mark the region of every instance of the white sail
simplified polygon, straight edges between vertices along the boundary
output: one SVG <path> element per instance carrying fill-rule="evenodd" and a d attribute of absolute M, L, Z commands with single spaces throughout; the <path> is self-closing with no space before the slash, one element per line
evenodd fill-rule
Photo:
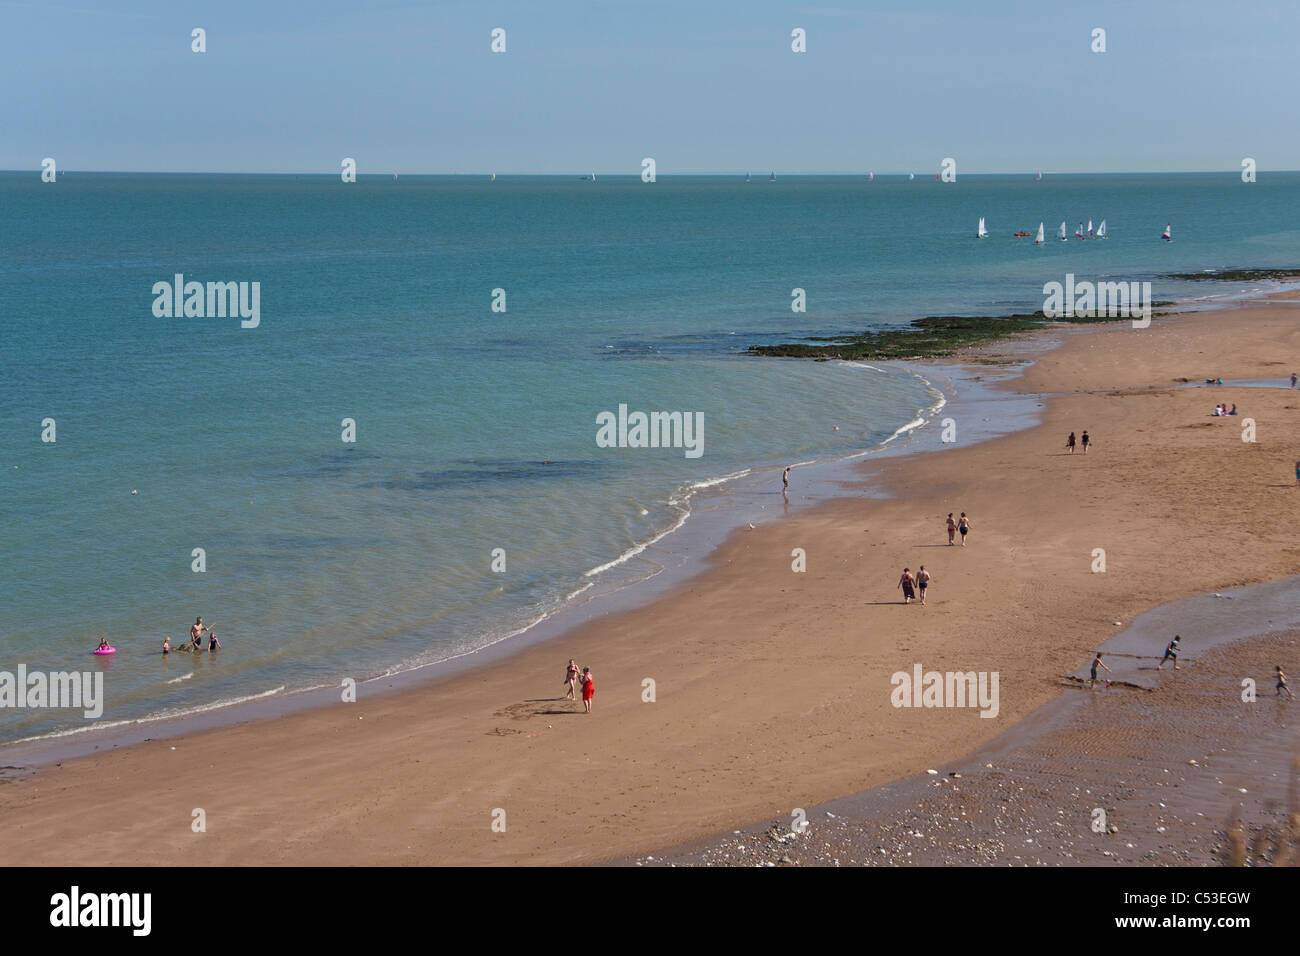
<path fill-rule="evenodd" d="M 989 234 L 987 231 L 984 217 L 980 217 L 979 219 L 977 231 L 977 238 L 987 238 Z"/>
<path fill-rule="evenodd" d="M 868 177 L 869 182 L 874 180 L 874 172 L 869 172 Z"/>
<path fill-rule="evenodd" d="M 1106 238 L 1106 221 L 1103 219 L 1100 224 L 1097 231 L 1097 238 L 1102 239 Z"/>
<path fill-rule="evenodd" d="M 1079 222 L 1079 224 L 1074 235 L 1077 238 L 1083 238 L 1083 224 Z"/>
<path fill-rule="evenodd" d="M 909 181 L 914 180 L 914 174 L 910 172 L 908 177 Z"/>
<path fill-rule="evenodd" d="M 1094 231 L 1093 224 L 1091 217 L 1088 221 L 1087 234 L 1090 238 L 1092 236 Z"/>
<path fill-rule="evenodd" d="M 1040 222 L 1035 239 L 1035 244 L 1042 244 L 1045 242 L 1044 223 Z"/>
<path fill-rule="evenodd" d="M 1167 224 L 1163 233 L 1162 232 L 1162 237 L 1166 240 L 1172 240 L 1171 231 L 1171 224 Z"/>
<path fill-rule="evenodd" d="M 1059 239 L 1062 241 L 1067 241 L 1067 229 L 1066 224 L 1064 221 L 1060 224 L 1059 231 Z"/>

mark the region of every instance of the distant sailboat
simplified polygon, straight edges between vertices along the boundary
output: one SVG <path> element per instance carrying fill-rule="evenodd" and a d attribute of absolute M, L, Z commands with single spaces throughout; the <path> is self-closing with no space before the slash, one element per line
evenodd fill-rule
<path fill-rule="evenodd" d="M 869 172 L 868 177 L 867 176 L 869 182 L 874 180 L 874 172 Z"/>
<path fill-rule="evenodd" d="M 748 171 L 745 178 L 745 182 L 748 183 L 752 181 L 751 175 Z"/>
<path fill-rule="evenodd" d="M 495 181 L 497 177 L 496 176 L 495 172 L 494 172 L 492 173 L 491 174 L 490 181 Z"/>
<path fill-rule="evenodd" d="M 1040 245 L 1045 242 L 1044 223 L 1040 222 L 1035 239 L 1035 243 Z"/>
<path fill-rule="evenodd" d="M 1094 232 L 1093 223 L 1090 217 L 1088 221 L 1087 231 L 1086 235 L 1088 238 L 1092 238 Z"/>
<path fill-rule="evenodd" d="M 909 173 L 908 177 L 909 181 L 915 180 L 914 179 L 914 175 L 913 173 Z"/>
<path fill-rule="evenodd" d="M 775 174 L 773 170 L 770 174 L 769 182 L 775 182 L 776 180 Z"/>
<path fill-rule="evenodd" d="M 1060 224 L 1059 231 L 1059 241 L 1068 241 L 1067 234 L 1067 229 L 1066 224 L 1064 221 Z"/>
<path fill-rule="evenodd" d="M 1083 224 L 1080 222 L 1074 234 L 1075 238 L 1082 239 L 1084 238 L 1083 233 Z"/>
<path fill-rule="evenodd" d="M 1100 224 L 1097 231 L 1096 238 L 1105 240 L 1106 236 L 1106 221 L 1103 219 Z"/>
<path fill-rule="evenodd" d="M 1043 178 L 1043 174 L 1040 170 L 1036 176 L 1036 181 L 1041 181 Z"/>
<path fill-rule="evenodd" d="M 1162 238 L 1166 241 L 1172 241 L 1171 230 L 1171 224 L 1167 224 L 1163 233 L 1162 234 Z"/>
<path fill-rule="evenodd" d="M 989 234 L 986 228 L 984 216 L 979 218 L 977 233 L 977 238 L 980 239 L 988 238 Z"/>
<path fill-rule="evenodd" d="M 597 178 L 593 170 L 590 175 L 590 180 L 591 182 L 595 182 Z"/>

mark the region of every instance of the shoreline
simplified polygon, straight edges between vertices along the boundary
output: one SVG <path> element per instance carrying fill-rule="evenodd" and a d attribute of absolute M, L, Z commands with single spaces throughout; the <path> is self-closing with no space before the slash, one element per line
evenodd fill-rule
<path fill-rule="evenodd" d="M 423 687 L 505 658 L 535 644 L 556 640 L 571 630 L 605 615 L 642 608 L 702 571 L 729 534 L 752 523 L 778 520 L 765 505 L 736 500 L 768 493 L 760 490 L 779 481 L 780 469 L 759 467 L 693 487 L 689 497 L 692 507 L 681 520 L 587 574 L 618 567 L 630 558 L 650 567 L 643 576 L 582 586 L 565 602 L 526 625 L 468 651 L 441 660 L 393 668 L 387 672 L 357 679 L 357 684 L 385 694 Z M 282 688 L 234 700 L 201 703 L 179 714 L 153 714 L 0 742 L 0 758 L 37 767 L 123 747 L 333 705 L 340 689 L 332 684 L 288 690 Z M 787 503 L 782 516 L 789 517 L 838 494 L 841 483 L 853 478 L 853 467 L 863 461 L 910 453 L 923 430 L 934 425 L 939 409 L 992 399 L 987 369 L 951 362 L 943 364 L 891 361 L 876 363 L 894 373 L 917 377 L 941 397 L 924 418 L 903 425 L 874 446 L 843 455 L 793 464 L 803 493 Z M 1004 432 L 993 430 L 976 438 L 984 441 Z M 1018 419 L 1011 429 L 1029 426 Z M 1032 354 L 1052 347 L 1041 343 Z M 591 596 L 575 599 L 590 588 Z M 869 362 L 844 363 L 868 367 Z M 943 379 L 940 385 L 925 376 Z"/>
<path fill-rule="evenodd" d="M 706 835 L 720 830 L 709 821 L 724 812 L 732 820 L 787 790 L 793 779 L 812 794 L 862 791 L 853 781 L 891 779 L 940 750 L 959 748 L 987 732 L 953 723 L 912 727 L 901 735 L 923 737 L 880 758 L 854 741 L 853 728 L 882 715 L 878 703 L 854 701 L 853 683 L 823 669 L 859 665 L 890 649 L 878 636 L 866 656 L 840 633 L 862 612 L 847 609 L 843 573 L 801 580 L 789 576 L 789 532 L 818 542 L 814 560 L 827 567 L 847 564 L 861 542 L 860 524 L 891 523 L 896 537 L 916 534 L 921 528 L 913 517 L 888 517 L 897 506 L 900 488 L 920 487 L 936 493 L 960 482 L 916 449 L 905 454 L 860 465 L 859 495 L 869 483 L 895 496 L 882 499 L 848 495 L 752 532 L 732 532 L 721 549 L 707 559 L 708 571 L 685 582 L 650 607 L 618 612 L 580 626 L 565 638 L 572 644 L 590 645 L 590 662 L 609 661 L 592 670 L 615 675 L 616 684 L 598 682 L 598 688 L 621 687 L 615 698 L 597 695 L 610 719 L 557 732 L 547 721 L 569 713 L 555 707 L 553 699 L 532 697 L 493 712 L 491 702 L 526 697 L 538 678 L 517 673 L 541 657 L 539 647 L 517 649 L 509 661 L 473 669 L 455 688 L 438 681 L 448 700 L 427 701 L 428 683 L 421 694 L 399 693 L 350 706 L 366 712 L 340 713 L 348 708 L 306 712 L 258 726 L 243 724 L 175 739 L 193 757 L 172 774 L 162 768 L 176 763 L 165 746 L 143 744 L 51 770 L 0 789 L 0 802 L 19 817 L 14 844 L 1 855 L 16 859 L 24 845 L 39 860 L 37 834 L 72 823 L 62 815 L 71 814 L 78 780 L 89 780 L 98 764 L 106 799 L 120 806 L 127 821 L 139 818 L 140 789 L 150 784 L 180 798 L 194 789 L 218 795 L 218 801 L 235 813 L 238 825 L 223 841 L 209 840 L 198 862 L 250 862 L 248 851 L 258 847 L 270 856 L 261 862 L 297 862 L 325 859 L 338 848 L 323 837 L 321 818 L 358 825 L 369 834 L 364 861 L 435 862 L 588 862 L 615 857 L 619 846 L 679 845 L 681 840 L 656 842 L 659 834 Z M 401 847 L 391 830 L 393 808 L 401 807 L 396 821 L 408 824 L 403 833 L 465 811 L 466 792 L 505 802 L 516 786 L 526 793 L 516 812 L 525 819 L 523 839 L 490 841 L 486 825 L 481 835 L 463 834 L 443 842 L 455 844 L 447 858 L 414 843 Z M 312 774 L 300 765 L 310 754 L 372 771 L 383 782 L 382 795 L 371 799 L 363 781 L 333 783 L 324 797 L 313 793 L 308 821 L 287 825 L 298 835 L 270 845 L 247 825 L 293 806 Z M 1132 410 L 1147 400 L 1142 393 L 1105 394 L 1103 390 L 1146 385 L 1147 394 L 1189 409 L 1200 397 L 1181 398 L 1170 385 L 1154 386 L 1150 382 L 1170 379 L 1146 374 L 1160 356 L 1130 354 L 1129 381 L 1116 383 L 1104 376 L 1114 374 L 1108 362 L 1093 371 L 1092 389 L 1048 399 L 1044 418 L 1059 419 L 1063 403 L 1086 403 L 1095 415 L 1101 407 Z M 178 851 L 184 836 L 151 836 L 130 823 L 121 829 L 96 836 L 87 850 L 95 859 L 122 862 L 139 853 Z M 955 472 L 963 478 L 1002 460 L 1012 446 L 1022 449 L 1032 446 L 1048 423 L 986 442 L 946 450 L 966 463 Z M 1098 339 L 1124 330 L 1090 330 L 1088 336 L 1068 336 L 1065 345 L 1026 371 L 1014 388 L 1046 382 L 1044 376 L 1061 371 L 1061 352 L 1082 353 L 1098 348 Z M 567 778 L 552 783 L 537 771 L 572 758 L 590 763 L 595 753 L 601 765 L 591 768 L 602 785 L 597 794 L 572 794 Z M 445 771 L 464 766 L 470 752 L 484 763 L 458 775 L 460 798 L 438 792 L 431 807 L 411 810 L 397 798 L 418 784 L 454 778 Z M 821 693 L 831 699 L 812 710 L 771 693 L 795 683 L 805 696 L 818 682 L 789 673 L 789 655 L 814 658 L 809 665 L 824 675 Z M 975 596 L 989 587 L 975 579 L 981 574 L 1004 575 L 1015 570 L 996 558 L 986 560 L 983 566 L 958 578 L 936 577 L 936 597 L 951 592 Z M 674 675 L 656 708 L 640 709 L 640 675 L 633 671 L 637 664 L 614 664 L 624 655 L 657 673 Z M 807 739 L 808 723 L 817 731 L 812 737 L 829 737 L 812 756 L 859 758 L 858 769 L 846 774 L 790 749 L 791 740 Z M 1240 344 L 1218 351 L 1217 367 L 1226 379 L 1235 368 L 1242 378 L 1262 377 L 1260 365 Z M 780 581 L 805 590 L 800 607 L 823 609 L 811 633 L 777 596 Z M 980 524 L 1007 507 L 983 493 L 975 524 L 975 540 L 1021 541 Z M 951 640 L 934 641 L 911 622 L 885 625 L 891 636 L 927 645 L 928 653 L 942 656 Z M 1011 684 L 1020 699 L 1003 713 L 1023 717 L 1036 711 L 1032 674 L 1019 673 Z M 1186 321 L 1199 325 L 1195 335 L 1208 340 L 1224 334 L 1196 316 L 1164 320 L 1143 334 L 1165 336 Z M 1016 643 L 993 636 L 979 652 L 994 661 L 1017 662 Z M 735 629 L 704 641 L 702 615 L 680 610 L 681 601 L 694 602 L 694 611 L 711 612 L 714 625 L 727 620 Z M 1155 605 L 1146 583 L 1134 593 L 1108 597 L 1129 609 Z M 644 631 L 653 631 L 666 640 L 677 634 L 670 654 L 645 643 Z M 575 819 L 574 800 L 601 821 L 595 832 Z M 1167 587 L 1189 587 L 1188 575 L 1162 574 Z M 1218 582 L 1224 573 L 1212 567 L 1199 569 L 1196 578 Z M 488 715 L 497 728 L 471 734 L 465 721 L 480 725 Z M 614 819 L 635 810 L 636 836 L 627 834 L 627 823 Z M 48 792 L 40 801 L 19 798 L 30 791 L 29 782 Z M 980 623 L 1008 627 L 1004 621 L 984 608 Z M 1256 571 L 1295 567 L 1274 557 Z M 434 768 L 411 766 L 410 753 L 419 753 Z M 764 538 L 785 544 L 759 552 L 756 542 Z M 687 700 L 687 710 L 668 706 L 670 694 Z M 343 720 L 372 720 L 360 734 Z M 792 625 L 803 636 L 797 650 L 791 650 Z M 711 786 L 684 782 L 700 772 Z M 891 623 L 901 613 L 892 608 L 880 612 Z M 485 698 L 481 685 L 503 684 Z M 538 729 L 531 735 L 513 725 L 522 722 Z M 666 724 L 656 715 L 667 710 L 676 715 Z M 763 741 L 765 734 L 786 741 L 784 746 Z M 726 566 L 744 559 L 744 574 Z M 294 771 L 276 774 L 288 757 Z M 398 738 L 374 728 L 386 722 Z M 537 739 L 532 755 L 519 745 Z M 573 847 L 565 834 L 584 834 Z M 502 752 L 486 752 L 503 737 Z M 721 730 L 724 741 L 716 741 L 708 729 Z M 372 807 L 376 800 L 387 808 L 387 816 Z M 389 786 L 386 769 L 401 779 Z M 854 538 L 847 537 L 847 521 L 854 523 Z M 1049 650 L 1058 656 L 1069 649 L 1053 646 Z M 542 826 L 558 816 L 564 825 Z M 932 527 L 927 503 L 924 528 Z M 1254 308 L 1256 320 L 1269 307 Z M 722 585 L 702 594 L 707 583 L 718 584 Z M 613 630 L 613 639 L 593 633 Z M 653 780 L 669 792 L 658 795 Z M 1184 328 L 1180 337 L 1186 341 L 1193 333 Z M 1248 303 L 1240 308 L 1243 315 L 1253 310 Z M 483 733 L 498 740 L 483 744 Z M 260 782 L 269 793 L 257 793 Z M 937 538 L 932 530 L 920 534 Z"/>

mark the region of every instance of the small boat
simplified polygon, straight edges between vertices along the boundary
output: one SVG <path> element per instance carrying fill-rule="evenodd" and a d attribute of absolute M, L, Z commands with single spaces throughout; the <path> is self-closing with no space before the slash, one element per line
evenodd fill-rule
<path fill-rule="evenodd" d="M 1095 238 L 1104 240 L 1107 237 L 1106 232 L 1106 221 L 1103 219 L 1100 224 Z"/>
<path fill-rule="evenodd" d="M 874 180 L 874 172 L 869 172 L 868 177 L 867 176 L 869 182 Z"/>
<path fill-rule="evenodd" d="M 914 174 L 909 172 L 908 179 L 910 181 L 914 180 Z"/>
<path fill-rule="evenodd" d="M 591 182 L 595 182 L 597 178 L 593 170 L 590 175 L 590 180 Z"/>
<path fill-rule="evenodd" d="M 1028 232 L 1020 231 L 1013 234 L 1013 236 L 1018 238 L 1027 237 L 1031 236 L 1032 234 Z"/>
<path fill-rule="evenodd" d="M 979 218 L 976 238 L 981 239 L 988 238 L 989 234 L 986 228 L 984 216 Z"/>
<path fill-rule="evenodd" d="M 1171 224 L 1167 224 L 1162 234 L 1162 238 L 1166 241 L 1172 241 L 1171 230 Z"/>
<path fill-rule="evenodd" d="M 1043 174 L 1040 170 L 1036 176 L 1036 181 L 1041 181 L 1043 178 Z"/>
<path fill-rule="evenodd" d="M 490 177 L 490 181 L 495 181 L 497 177 L 496 176 L 495 172 L 493 172 Z"/>
<path fill-rule="evenodd" d="M 769 182 L 775 182 L 776 180 L 775 174 L 773 170 L 770 174 Z"/>
<path fill-rule="evenodd" d="M 748 171 L 745 178 L 745 183 L 750 183 L 752 180 L 751 175 Z"/>
<path fill-rule="evenodd" d="M 1084 239 L 1083 230 L 1083 224 L 1080 222 L 1073 236 L 1078 239 Z"/>
<path fill-rule="evenodd" d="M 1091 219 L 1089 219 L 1086 234 L 1087 238 L 1092 238 L 1094 232 L 1093 223 Z"/>
<path fill-rule="evenodd" d="M 1066 223 L 1063 221 L 1060 225 L 1058 235 L 1060 241 L 1068 241 Z"/>
<path fill-rule="evenodd" d="M 1035 239 L 1035 243 L 1040 245 L 1045 242 L 1044 223 L 1040 222 Z"/>

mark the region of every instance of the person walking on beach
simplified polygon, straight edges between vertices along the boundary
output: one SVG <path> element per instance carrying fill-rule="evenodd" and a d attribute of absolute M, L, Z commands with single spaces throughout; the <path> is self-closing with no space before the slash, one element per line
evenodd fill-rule
<path fill-rule="evenodd" d="M 1275 670 L 1277 682 L 1275 696 L 1280 696 L 1283 691 L 1286 692 L 1290 700 L 1295 700 L 1295 695 L 1288 686 L 1286 677 L 1280 665 L 1276 665 Z"/>
<path fill-rule="evenodd" d="M 576 700 L 576 683 L 579 671 L 574 659 L 569 660 L 566 671 L 565 683 L 568 689 L 564 699 Z"/>
<path fill-rule="evenodd" d="M 1292 389 L 1296 388 L 1298 380 L 1299 380 L 1297 374 L 1293 372 L 1290 377 L 1290 383 Z"/>
<path fill-rule="evenodd" d="M 1164 657 L 1157 666 L 1156 670 L 1161 670 L 1165 661 L 1172 658 L 1174 662 L 1173 669 L 1180 669 L 1178 662 L 1178 654 L 1180 647 L 1180 635 L 1175 635 L 1174 639 L 1170 642 L 1165 651 Z"/>
<path fill-rule="evenodd" d="M 905 567 L 898 583 L 897 587 L 902 588 L 905 600 L 904 601 L 905 605 L 910 603 L 914 596 L 913 578 L 910 572 L 910 569 Z"/>
<path fill-rule="evenodd" d="M 919 591 L 920 603 L 924 607 L 926 604 L 926 597 L 928 584 L 931 579 L 931 574 L 926 569 L 924 565 L 921 565 L 916 576 L 916 583 Z"/>
<path fill-rule="evenodd" d="M 952 513 L 948 513 L 946 521 L 948 538 L 948 545 L 953 546 L 956 532 L 956 525 Z M 1298 480 L 1300 480 L 1300 463 L 1298 463 Z"/>
<path fill-rule="evenodd" d="M 594 676 L 588 667 L 582 667 L 582 697 L 586 714 L 591 714 L 592 700 L 594 696 Z"/>
<path fill-rule="evenodd" d="M 961 546 L 966 547 L 966 538 L 970 528 L 970 523 L 965 512 L 962 512 L 957 526 L 961 536 Z"/>
<path fill-rule="evenodd" d="M 1088 433 L 1086 430 L 1082 432 L 1081 439 L 1082 453 L 1086 456 L 1090 443 L 1090 438 Z"/>
<path fill-rule="evenodd" d="M 1074 432 L 1071 431 L 1067 439 L 1067 447 L 1071 456 L 1074 452 L 1076 443 L 1076 437 Z"/>
<path fill-rule="evenodd" d="M 1094 688 L 1097 680 L 1097 670 L 1099 666 L 1103 668 L 1109 673 L 1111 672 L 1109 667 L 1102 662 L 1102 652 L 1097 652 L 1090 669 L 1090 689 Z M 1106 685 L 1109 690 L 1111 680 L 1107 679 Z"/>

